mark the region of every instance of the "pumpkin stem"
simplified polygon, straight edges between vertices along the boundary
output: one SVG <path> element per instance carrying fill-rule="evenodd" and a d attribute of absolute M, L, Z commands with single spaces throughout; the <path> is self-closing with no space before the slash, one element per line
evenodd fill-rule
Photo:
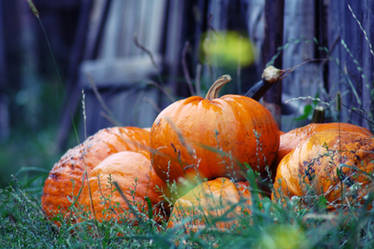
<path fill-rule="evenodd" d="M 256 100 L 259 100 L 271 87 L 275 83 L 281 80 L 286 71 L 284 70 L 279 69 L 273 66 L 267 66 L 263 72 L 262 76 L 262 80 L 253 85 L 247 92 L 245 95 L 246 96 Z"/>
<path fill-rule="evenodd" d="M 218 94 L 222 87 L 226 84 L 232 80 L 231 76 L 227 74 L 223 75 L 216 80 L 209 89 L 205 97 L 205 98 L 209 100 L 213 100 L 213 99 L 218 97 Z"/>
<path fill-rule="evenodd" d="M 324 123 L 325 121 L 325 110 L 323 106 L 316 106 L 313 112 L 312 120 L 311 123 Z"/>

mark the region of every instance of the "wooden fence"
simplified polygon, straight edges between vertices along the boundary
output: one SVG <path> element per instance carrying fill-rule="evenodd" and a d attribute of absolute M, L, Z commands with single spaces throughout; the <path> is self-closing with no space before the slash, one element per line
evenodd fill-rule
<path fill-rule="evenodd" d="M 121 0 L 92 0 L 92 11 L 81 24 L 87 26 L 86 48 L 77 68 L 78 76 L 74 82 L 76 96 L 73 101 L 67 100 L 68 111 L 64 114 L 61 131 L 66 131 L 72 111 L 78 109 L 82 87 L 86 92 L 87 131 L 91 134 L 100 128 L 111 125 L 110 114 L 122 125 L 150 126 L 154 118 L 161 109 L 172 101 L 172 96 L 176 98 L 191 95 L 188 82 L 195 83 L 203 79 L 212 79 L 223 73 L 221 68 L 211 68 L 200 61 L 199 47 L 203 35 L 209 31 L 234 30 L 249 37 L 257 49 L 256 64 L 238 69 L 232 77 L 241 83 L 231 89 L 237 93 L 243 93 L 254 83 L 259 80 L 262 71 L 266 64 L 273 63 L 279 67 L 293 69 L 280 85 L 270 91 L 264 99 L 264 103 L 274 114 L 283 130 L 288 130 L 294 127 L 307 123 L 308 119 L 295 121 L 295 117 L 302 116 L 305 105 L 321 105 L 325 107 L 330 121 L 339 121 L 350 122 L 368 127 L 373 130 L 374 90 L 373 81 L 374 55 L 372 43 L 374 39 L 373 22 L 374 1 L 366 0 L 359 1 L 351 0 L 223 0 L 155 0 L 151 1 Z M 59 141 L 62 145 L 67 132 L 61 132 Z M 103 98 L 98 100 L 97 95 L 92 89 L 93 84 Z"/>

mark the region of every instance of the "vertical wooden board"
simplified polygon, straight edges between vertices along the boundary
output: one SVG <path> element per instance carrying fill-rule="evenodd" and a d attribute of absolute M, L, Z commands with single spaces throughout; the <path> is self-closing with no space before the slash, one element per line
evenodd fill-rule
<path fill-rule="evenodd" d="M 77 111 L 80 117 L 81 117 L 81 121 L 79 133 L 80 140 L 82 141 L 86 138 L 84 130 L 86 130 L 87 134 L 86 133 L 87 137 L 93 134 L 100 129 L 104 127 L 108 127 L 113 126 L 108 120 L 104 119 L 101 113 L 102 109 L 96 97 L 92 91 L 85 91 L 85 111 L 83 111 L 83 106 L 81 101 Z M 107 104 L 107 99 L 106 94 L 102 93 L 101 92 L 101 96 Z M 86 119 L 84 122 L 84 116 Z"/>
<path fill-rule="evenodd" d="M 330 1 L 329 12 L 329 43 L 333 44 L 336 39 L 340 37 L 338 44 L 331 56 L 331 60 L 329 66 L 329 94 L 332 100 L 334 100 L 338 91 L 342 94 L 342 107 L 339 121 L 355 123 L 359 125 L 363 123 L 362 115 L 363 107 L 363 81 L 362 74 L 366 74 L 364 70 L 363 48 L 362 44 L 364 39 L 363 33 L 359 26 L 359 22 L 362 23 L 364 10 L 361 1 L 356 1 L 351 0 L 347 1 Z"/>
<path fill-rule="evenodd" d="M 123 125 L 128 126 L 149 127 L 152 125 L 157 113 L 159 112 L 156 105 L 157 97 L 157 90 L 153 88 L 152 89 L 138 88 L 134 86 L 130 89 L 120 94 L 114 94 L 111 98 L 109 103 L 113 108 L 113 113 L 117 120 Z"/>
<path fill-rule="evenodd" d="M 228 15 L 227 10 L 229 2 L 229 0 L 214 1 L 214 0 L 209 2 L 208 11 L 208 30 L 220 31 L 227 30 L 227 23 Z M 212 81 L 207 84 L 211 84 L 218 76 L 223 74 L 217 67 L 206 65 L 205 69 L 203 71 L 203 78 L 210 79 L 207 81 Z M 214 60 L 213 64 L 218 64 L 218 62 Z"/>
<path fill-rule="evenodd" d="M 264 13 L 265 1 L 261 0 L 248 0 L 247 22 L 248 32 L 249 37 L 255 46 L 256 50 L 256 60 L 255 62 L 257 66 L 259 72 L 257 76 L 260 77 L 260 72 L 262 71 L 261 66 L 264 64 L 261 59 L 262 59 L 260 55 L 265 35 L 264 32 L 264 17 L 265 19 Z"/>
<path fill-rule="evenodd" d="M 208 29 L 212 29 L 219 32 L 234 31 L 252 40 L 252 36 L 256 31 L 257 38 L 260 37 L 260 39 L 256 45 L 261 45 L 257 47 L 258 55 L 256 62 L 257 66 L 259 65 L 259 55 L 261 50 L 263 31 L 263 15 L 264 1 L 238 0 L 224 0 L 220 1 L 210 1 L 208 7 Z M 243 66 L 233 65 L 230 67 L 220 64 L 220 61 L 216 59 L 212 64 L 213 66 L 206 65 L 203 76 L 213 82 L 218 77 L 223 74 L 228 73 L 232 76 L 232 83 L 225 87 L 226 92 L 235 93 L 239 94 L 247 91 L 249 87 L 257 81 L 260 77 L 255 64 Z M 251 18 L 252 13 L 252 9 L 257 11 L 255 18 Z M 215 36 L 214 32 L 210 35 Z M 262 22 L 262 26 L 258 24 Z"/>
<path fill-rule="evenodd" d="M 221 0 L 219 1 L 210 1 L 209 7 L 208 10 L 211 16 L 210 22 L 210 26 L 215 29 L 220 30 L 225 30 L 227 27 L 227 17 L 228 19 L 227 11 L 230 0 Z"/>
<path fill-rule="evenodd" d="M 148 15 L 143 18 L 147 19 L 149 14 L 151 16 L 151 20 L 152 20 L 149 26 L 149 28 L 147 32 L 148 36 L 147 41 L 147 47 L 152 51 L 160 51 L 161 40 L 162 34 L 164 31 L 162 30 L 163 26 L 163 23 L 165 19 L 166 7 L 166 0 L 159 0 L 151 5 L 147 0 L 145 0 L 145 4 L 147 7 L 146 15 Z M 156 12 L 151 10 L 156 9 Z M 152 13 L 151 15 L 148 13 Z"/>
<path fill-rule="evenodd" d="M 122 16 L 121 12 L 124 8 L 124 1 L 117 0 L 113 0 L 111 4 L 107 18 L 106 24 L 104 28 L 102 43 L 100 48 L 99 59 L 112 59 L 116 58 L 118 49 L 116 41 L 118 41 L 120 37 L 121 32 L 117 31 L 120 30 L 120 24 L 118 18 Z"/>
<path fill-rule="evenodd" d="M 87 35 L 84 53 L 84 59 L 90 59 L 88 60 L 95 59 L 98 55 L 99 51 L 99 46 L 102 40 L 105 26 L 106 26 L 108 13 L 110 9 L 112 2 L 111 0 L 86 0 L 91 2 L 92 8 L 89 20 L 89 24 L 87 28 Z"/>
<path fill-rule="evenodd" d="M 374 111 L 374 69 L 374 50 L 373 46 L 374 38 L 374 1 L 368 0 L 363 1 L 363 26 L 366 31 L 367 35 L 362 41 L 363 57 L 362 55 L 363 63 L 363 69 L 365 76 L 363 80 L 362 90 L 363 102 L 363 108 L 365 111 L 363 121 L 363 125 L 371 129 L 371 131 L 374 131 L 374 117 L 373 119 Z"/>
<path fill-rule="evenodd" d="M 262 59 L 263 63 L 271 61 L 274 56 L 277 52 L 279 47 L 283 45 L 283 40 L 284 0 L 274 1 L 267 0 L 265 3 L 265 36 L 263 45 L 262 50 Z M 277 122 L 279 127 L 281 128 L 281 108 L 282 88 L 282 84 L 280 81 L 267 92 L 263 98 L 264 104 L 270 111 Z M 282 52 L 274 60 L 271 64 L 278 68 L 282 68 Z M 267 67 L 263 64 L 263 68 Z"/>
<path fill-rule="evenodd" d="M 132 51 L 130 42 L 125 42 L 132 36 L 134 36 L 134 27 L 135 17 L 133 16 L 134 8 L 134 2 L 133 0 L 129 0 L 127 1 L 122 1 L 124 5 L 124 9 L 122 10 L 123 14 L 121 16 L 121 25 L 122 27 L 120 31 L 120 42 L 122 43 L 120 47 L 119 55 L 125 57 L 132 56 L 135 52 L 136 51 Z M 131 16 L 133 18 L 127 18 Z"/>
<path fill-rule="evenodd" d="M 362 80 L 361 76 L 362 72 L 362 48 L 363 34 L 359 27 L 358 22 L 362 23 L 362 6 L 360 1 L 350 0 L 344 1 L 343 8 L 344 22 L 341 47 L 343 50 L 344 59 L 343 57 L 343 72 L 346 77 L 346 84 L 345 88 L 348 92 L 347 96 L 343 98 L 346 107 L 344 109 L 347 113 L 347 121 L 361 126 L 362 120 L 360 111 L 355 111 L 354 107 L 362 111 Z"/>
<path fill-rule="evenodd" d="M 157 94 L 157 90 L 151 88 L 147 89 L 146 88 L 133 86 L 126 90 L 118 90 L 108 90 L 100 94 L 105 104 L 111 111 L 112 116 L 103 114 L 107 114 L 102 105 L 92 91 L 87 91 L 85 94 L 85 101 L 87 132 L 87 137 L 93 134 L 98 130 L 104 127 L 108 127 L 117 125 L 128 126 L 149 127 L 152 125 L 158 111 L 155 102 L 158 98 Z M 79 136 L 84 139 L 84 129 L 83 125 Z M 82 105 L 79 111 L 82 117 L 83 117 Z M 106 116 L 110 117 L 109 120 Z"/>
<path fill-rule="evenodd" d="M 295 1 L 293 0 L 286 0 L 285 3 L 284 26 L 284 42 L 285 46 L 283 52 L 283 68 L 291 68 L 305 61 L 306 60 L 314 58 L 315 44 L 313 41 L 316 33 L 315 26 L 315 5 L 314 1 L 304 0 Z M 318 91 L 323 88 L 323 79 L 321 78 L 320 67 L 317 63 L 308 63 L 299 67 L 282 81 L 283 85 L 283 93 L 293 98 L 300 96 L 308 96 L 315 97 Z"/>
<path fill-rule="evenodd" d="M 3 92 L 7 89 L 6 64 L 6 60 L 5 47 L 4 40 L 0 38 L 0 141 L 8 137 L 9 135 L 10 128 L 9 123 L 9 100 L 5 93 Z M 0 37 L 4 37 L 4 25 L 3 20 L 4 19 L 0 18 Z M 4 9 L 3 6 L 3 2 L 0 1 L 0 16 L 3 17 L 2 13 L 3 13 Z"/>
<path fill-rule="evenodd" d="M 341 24 L 343 20 L 341 6 L 343 1 L 330 1 L 328 7 L 328 45 L 330 49 L 332 48 L 334 49 L 330 51 L 329 70 L 328 80 L 329 86 L 329 101 L 335 101 L 337 93 L 341 90 L 344 80 L 341 71 L 342 65 L 342 51 L 340 43 L 342 32 L 342 26 Z M 332 103 L 332 111 L 335 112 L 337 111 L 333 102 Z M 337 42 L 336 48 L 333 48 L 335 42 Z"/>
<path fill-rule="evenodd" d="M 182 46 L 182 34 L 181 34 L 183 14 L 184 0 L 179 1 L 169 1 L 167 32 L 165 39 L 165 44 L 166 49 L 164 57 L 164 62 L 167 68 L 169 77 L 168 82 L 173 88 L 174 92 L 176 92 L 177 86 L 175 86 L 175 82 L 177 82 L 178 68 Z M 166 103 L 161 103 L 164 105 Z"/>
<path fill-rule="evenodd" d="M 9 100 L 5 93 L 6 89 L 8 88 L 8 84 L 6 74 L 6 59 L 4 39 L 0 39 L 0 141 L 8 137 L 10 129 L 9 122 Z M 1 17 L 0 19 L 0 37 L 4 37 L 4 24 L 2 19 Z M 2 17 L 2 14 L 4 10 L 3 8 L 3 4 L 0 0 L 0 16 Z"/>

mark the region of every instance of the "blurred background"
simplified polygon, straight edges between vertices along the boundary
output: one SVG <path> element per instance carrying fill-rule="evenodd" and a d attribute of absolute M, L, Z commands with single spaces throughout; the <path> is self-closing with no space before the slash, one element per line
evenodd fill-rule
<path fill-rule="evenodd" d="M 212 82 L 222 74 L 229 73 L 233 79 L 232 83 L 224 89 L 222 93 L 244 94 L 254 83 L 261 79 L 261 74 L 266 65 L 271 64 L 291 71 L 286 78 L 267 93 L 261 102 L 272 112 L 283 132 L 310 123 L 315 107 L 322 107 L 325 111 L 325 120 L 348 122 L 364 126 L 373 130 L 374 90 L 374 54 L 372 42 L 374 42 L 374 1 L 290 0 L 71 0 L 58 1 L 38 0 L 1 0 L 0 5 L 0 187 L 8 184 L 13 177 L 27 177 L 32 182 L 33 177 L 46 176 L 54 163 L 67 150 L 102 128 L 115 125 L 149 127 L 161 109 L 178 99 L 193 95 L 204 95 Z"/>

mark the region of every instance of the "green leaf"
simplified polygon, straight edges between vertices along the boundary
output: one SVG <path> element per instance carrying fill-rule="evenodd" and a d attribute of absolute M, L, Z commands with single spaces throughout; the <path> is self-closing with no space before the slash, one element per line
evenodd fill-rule
<path fill-rule="evenodd" d="M 303 114 L 296 118 L 295 119 L 296 121 L 300 121 L 307 120 L 310 115 L 312 114 L 313 110 L 313 109 L 312 105 L 307 105 L 304 107 L 304 111 Z"/>

